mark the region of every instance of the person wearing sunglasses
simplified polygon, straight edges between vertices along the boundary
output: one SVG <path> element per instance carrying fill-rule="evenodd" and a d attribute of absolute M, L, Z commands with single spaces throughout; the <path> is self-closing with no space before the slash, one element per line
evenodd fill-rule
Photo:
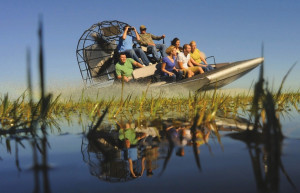
<path fill-rule="evenodd" d="M 147 28 L 143 25 L 141 25 L 140 28 L 140 39 L 138 42 L 141 46 L 145 46 L 147 49 L 147 53 L 151 53 L 153 56 L 156 62 L 160 62 L 160 58 L 158 54 L 157 49 L 160 51 L 162 57 L 166 57 L 167 55 L 165 51 L 166 51 L 166 46 L 163 44 L 155 44 L 153 40 L 160 40 L 165 38 L 165 35 L 160 36 L 156 36 L 150 33 L 148 33 L 146 32 Z"/>

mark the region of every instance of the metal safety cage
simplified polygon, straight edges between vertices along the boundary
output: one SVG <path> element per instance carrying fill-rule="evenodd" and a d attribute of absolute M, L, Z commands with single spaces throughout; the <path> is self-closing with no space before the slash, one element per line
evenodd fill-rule
<path fill-rule="evenodd" d="M 119 37 L 123 32 L 123 28 L 129 24 L 115 20 L 111 21 L 104 21 L 93 25 L 82 34 L 78 42 L 76 52 L 77 60 L 80 72 L 85 86 L 89 86 L 97 84 L 106 84 L 109 82 L 113 82 L 115 78 L 116 49 L 119 42 Z"/>

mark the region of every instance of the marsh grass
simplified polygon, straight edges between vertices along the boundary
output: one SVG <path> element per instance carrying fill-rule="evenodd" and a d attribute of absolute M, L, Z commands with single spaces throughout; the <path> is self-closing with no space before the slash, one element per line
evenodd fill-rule
<path fill-rule="evenodd" d="M 281 126 L 280 121 L 283 111 L 287 112 L 291 110 L 290 105 L 295 107 L 298 111 L 299 99 L 299 92 L 295 93 L 282 94 L 283 85 L 286 79 L 296 64 L 292 65 L 292 66 L 284 77 L 278 90 L 277 93 L 271 92 L 268 86 L 268 82 L 264 80 L 264 63 L 261 64 L 259 78 L 254 87 L 254 95 L 252 99 L 252 104 L 250 118 L 254 118 L 254 129 L 250 131 L 249 129 L 243 132 L 230 134 L 228 135 L 235 139 L 240 140 L 246 143 L 252 163 L 255 178 L 258 190 L 264 192 L 279 192 L 280 171 L 283 173 L 287 180 L 294 189 L 297 190 L 295 185 L 285 169 L 282 160 L 281 161 L 282 147 L 284 137 Z M 261 164 L 268 169 L 263 172 L 261 169 Z M 261 156 L 264 156 L 263 163 L 261 163 Z"/>
<path fill-rule="evenodd" d="M 84 96 L 84 92 L 81 100 L 73 100 L 71 96 L 68 100 L 61 99 L 61 94 L 55 97 L 48 95 L 42 99 L 35 101 L 26 99 L 31 97 L 30 90 L 26 90 L 17 100 L 11 100 L 8 94 L 0 96 L 0 132 L 7 133 L 30 126 L 35 121 L 42 120 L 49 125 L 59 119 L 72 119 L 75 117 L 88 117 L 92 122 L 94 118 L 101 115 L 104 109 L 109 105 L 109 110 L 107 114 L 107 119 L 112 120 L 117 119 L 118 116 L 126 116 L 128 119 L 137 118 L 155 119 L 160 116 L 166 117 L 171 116 L 181 117 L 192 120 L 198 112 L 199 116 L 198 124 L 212 121 L 218 112 L 228 116 L 234 117 L 240 115 L 245 117 L 252 115 L 258 128 L 262 120 L 265 120 L 267 115 L 265 109 L 269 111 L 273 111 L 277 116 L 287 114 L 294 109 L 299 112 L 300 92 L 289 93 L 273 94 L 268 90 L 267 93 L 252 96 L 246 95 L 238 95 L 233 97 L 222 93 L 220 95 L 217 90 L 211 95 L 206 93 L 192 94 L 188 97 L 165 97 L 161 95 L 153 96 L 154 95 L 147 96 L 144 92 L 141 97 L 133 97 L 129 94 L 124 100 L 115 98 L 94 100 Z M 262 98 L 269 103 L 263 103 Z M 270 113 L 267 117 L 270 118 Z M 269 109 L 273 106 L 275 108 Z"/>

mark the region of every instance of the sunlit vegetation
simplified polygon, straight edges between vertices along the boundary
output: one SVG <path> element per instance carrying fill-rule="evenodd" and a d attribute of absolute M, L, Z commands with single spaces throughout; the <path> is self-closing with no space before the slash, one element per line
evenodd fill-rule
<path fill-rule="evenodd" d="M 83 93 L 80 100 L 74 100 L 71 98 L 64 100 L 60 99 L 60 95 L 55 97 L 49 97 L 45 103 L 46 110 L 42 113 L 41 100 L 35 102 L 28 100 L 28 90 L 16 100 L 11 100 L 8 94 L 0 96 L 0 121 L 1 132 L 12 130 L 21 129 L 29 126 L 33 120 L 37 120 L 42 114 L 50 125 L 54 120 L 65 119 L 73 119 L 79 116 L 89 118 L 92 122 L 95 117 L 100 116 L 105 108 L 109 107 L 107 119 L 114 119 L 121 115 L 129 120 L 138 119 L 154 119 L 162 117 L 184 118 L 191 120 L 199 113 L 199 123 L 212 121 L 218 112 L 230 117 L 241 116 L 248 118 L 254 110 L 258 112 L 261 119 L 265 121 L 265 112 L 266 104 L 262 101 L 256 101 L 257 95 L 251 96 L 243 94 L 232 97 L 228 94 L 221 94 L 217 91 L 210 94 L 204 92 L 196 94 L 190 94 L 189 97 L 174 97 L 168 98 L 161 95 L 155 96 L 146 96 L 146 93 L 139 97 L 132 97 L 130 94 L 122 99 L 100 99 L 91 99 Z M 280 113 L 287 113 L 294 109 L 299 112 L 300 92 L 293 93 L 284 93 L 279 95 L 273 94 L 263 96 L 266 101 L 270 99 L 265 97 L 271 97 L 274 102 L 274 110 L 278 117 Z"/>

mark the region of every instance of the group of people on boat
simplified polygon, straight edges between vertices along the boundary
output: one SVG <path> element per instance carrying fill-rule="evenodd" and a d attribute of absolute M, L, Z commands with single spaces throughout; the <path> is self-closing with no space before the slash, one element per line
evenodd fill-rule
<path fill-rule="evenodd" d="M 206 61 L 203 53 L 198 49 L 195 41 L 191 41 L 190 44 L 186 44 L 182 47 L 180 47 L 180 41 L 177 37 L 171 41 L 171 45 L 167 48 L 165 44 L 155 44 L 153 40 L 160 40 L 165 38 L 165 35 L 160 36 L 156 36 L 150 33 L 147 33 L 147 29 L 144 25 L 140 25 L 140 33 L 138 33 L 135 27 L 129 26 L 124 26 L 122 36 L 120 36 L 117 48 L 119 55 L 119 60 L 115 66 L 117 77 L 118 79 L 122 79 L 126 82 L 130 82 L 134 68 L 135 67 L 140 68 L 158 63 L 158 69 L 160 72 L 160 77 L 162 81 L 171 82 L 178 81 L 184 78 L 189 78 L 195 75 L 204 73 L 213 69 Z M 141 48 L 134 47 L 134 41 L 138 42 Z M 153 55 L 153 61 L 149 60 L 147 53 Z M 135 35 L 133 37 L 132 30 Z M 161 54 L 159 56 L 158 50 Z"/>

